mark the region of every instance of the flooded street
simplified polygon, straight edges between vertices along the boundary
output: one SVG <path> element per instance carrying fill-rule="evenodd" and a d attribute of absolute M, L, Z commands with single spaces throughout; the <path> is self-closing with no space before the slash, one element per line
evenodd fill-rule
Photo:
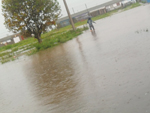
<path fill-rule="evenodd" d="M 22 57 L 15 61 L 0 65 L 0 113 L 150 113 L 150 5 L 145 5 L 131 10 L 116 14 L 110 17 L 97 21 L 95 25 L 96 33 L 87 31 L 78 37 L 72 40 L 58 46 L 38 53 L 29 57 Z"/>

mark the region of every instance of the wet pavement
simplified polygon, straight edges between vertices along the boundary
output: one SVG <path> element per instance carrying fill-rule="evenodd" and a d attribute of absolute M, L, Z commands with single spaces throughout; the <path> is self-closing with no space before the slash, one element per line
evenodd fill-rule
<path fill-rule="evenodd" d="M 101 20 L 97 21 L 95 25 L 96 32 L 86 31 L 80 36 L 59 46 L 40 52 L 39 53 L 29 57 L 22 57 L 16 61 L 0 65 L 0 113 L 150 113 L 150 5 L 146 5 L 127 11 L 123 12 Z"/>

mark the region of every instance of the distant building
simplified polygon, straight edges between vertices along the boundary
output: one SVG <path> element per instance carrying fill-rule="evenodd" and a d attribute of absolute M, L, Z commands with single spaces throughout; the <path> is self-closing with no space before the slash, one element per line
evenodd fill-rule
<path fill-rule="evenodd" d="M 106 7 L 104 7 L 91 11 L 90 12 L 90 16 L 95 17 L 99 15 L 101 15 L 107 13 Z"/>
<path fill-rule="evenodd" d="M 150 0 L 140 0 L 141 2 L 150 3 Z"/>
<path fill-rule="evenodd" d="M 14 44 L 19 42 L 23 40 L 24 40 L 23 36 L 22 36 L 19 34 L 15 34 L 13 35 L 12 35 L 5 37 L 1 39 L 0 40 L 0 47 L 5 46 L 10 44 Z"/>
<path fill-rule="evenodd" d="M 89 10 L 84 10 L 77 13 L 71 15 L 74 22 L 75 23 L 77 22 L 86 20 L 89 16 L 95 17 L 96 16 L 104 14 L 107 12 L 115 9 L 121 7 L 121 3 L 119 3 L 123 0 L 112 0 L 108 2 L 102 4 L 88 9 Z M 57 23 L 57 27 L 59 28 L 64 27 L 70 25 L 70 21 L 67 15 L 66 17 L 65 17 L 58 19 Z"/>

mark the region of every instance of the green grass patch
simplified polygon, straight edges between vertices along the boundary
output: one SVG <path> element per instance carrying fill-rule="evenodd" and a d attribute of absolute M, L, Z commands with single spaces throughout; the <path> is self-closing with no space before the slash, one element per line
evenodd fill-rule
<path fill-rule="evenodd" d="M 36 42 L 34 38 L 30 38 L 19 43 L 11 45 L 9 47 L 9 44 L 7 48 L 7 46 L 1 48 L 3 49 L 0 50 L 11 50 L 9 51 L 4 51 L 0 52 L 0 61 L 2 64 L 10 61 L 14 61 L 19 55 L 20 57 L 21 52 L 25 51 L 26 50 L 31 50 L 27 52 L 27 55 L 31 55 L 36 53 L 36 52 L 50 48 L 55 46 L 61 43 L 64 43 L 72 39 L 81 34 L 82 34 L 83 31 L 88 29 L 88 27 L 87 26 L 83 26 L 85 27 L 75 30 L 77 31 L 69 30 L 65 32 L 59 32 L 59 35 L 58 32 L 56 36 L 56 34 L 51 36 L 50 33 L 44 34 L 43 41 L 40 45 L 36 39 Z M 10 47 L 11 46 L 11 49 Z"/>
<path fill-rule="evenodd" d="M 38 51 L 53 47 L 61 43 L 64 43 L 76 37 L 81 34 L 82 34 L 83 31 L 88 29 L 88 27 L 83 28 L 81 30 L 81 28 L 76 30 L 76 31 L 71 30 L 64 33 L 60 34 L 56 36 L 47 38 L 44 40 L 43 41 L 40 45 L 39 43 L 34 44 L 34 46 L 36 49 Z M 34 50 L 33 52 L 35 52 Z"/>
<path fill-rule="evenodd" d="M 131 4 L 133 5 L 128 6 L 125 8 L 124 8 L 123 12 L 124 11 L 135 8 L 139 6 L 141 6 L 141 4 L 137 2 L 138 3 Z"/>
<path fill-rule="evenodd" d="M 18 43 L 14 44 L 1 47 L 0 48 L 0 52 L 8 50 L 14 48 L 12 49 L 16 48 L 19 48 L 25 46 L 29 44 L 31 44 L 36 41 L 38 41 L 33 38 L 29 38 L 27 39 L 22 41 Z"/>

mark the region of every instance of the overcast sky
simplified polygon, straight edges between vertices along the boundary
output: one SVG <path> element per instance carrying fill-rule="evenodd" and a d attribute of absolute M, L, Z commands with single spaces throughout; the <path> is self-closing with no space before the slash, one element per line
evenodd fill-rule
<path fill-rule="evenodd" d="M 66 0 L 67 3 L 70 10 L 70 13 L 73 13 L 73 8 L 75 12 L 75 13 L 82 10 L 86 9 L 85 4 L 86 4 L 88 8 L 91 7 L 101 4 L 105 2 L 109 1 L 111 0 Z M 1 5 L 1 1 L 0 3 L 0 38 L 2 38 L 8 35 L 11 35 L 12 33 L 8 31 L 4 25 L 4 19 L 2 15 Z M 62 14 L 63 16 L 67 16 L 67 15 L 63 2 L 63 0 L 58 0 L 58 1 L 60 4 L 62 10 Z"/>

